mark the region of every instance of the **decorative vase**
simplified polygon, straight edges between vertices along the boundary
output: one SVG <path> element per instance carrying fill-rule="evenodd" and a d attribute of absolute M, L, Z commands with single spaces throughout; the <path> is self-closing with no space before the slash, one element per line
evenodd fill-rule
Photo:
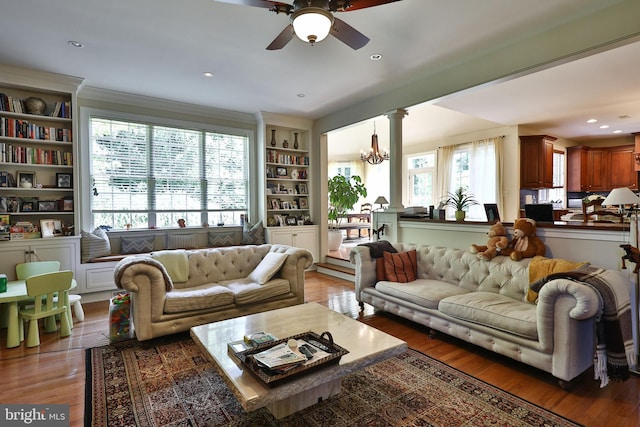
<path fill-rule="evenodd" d="M 328 249 L 332 251 L 336 251 L 339 250 L 343 240 L 343 234 L 341 230 L 329 230 L 328 233 Z"/>
<path fill-rule="evenodd" d="M 282 147 L 284 148 L 288 148 L 289 145 L 287 140 L 285 139 L 283 142 Z"/>
<path fill-rule="evenodd" d="M 293 147 L 294 149 L 298 149 L 299 148 L 298 137 L 298 132 L 294 133 L 294 143 Z"/>
<path fill-rule="evenodd" d="M 272 132 L 270 144 L 273 147 L 277 146 L 276 145 L 275 133 L 276 131 L 277 130 L 273 129 L 270 131 Z"/>
<path fill-rule="evenodd" d="M 24 109 L 26 113 L 31 114 L 39 115 L 43 115 L 47 105 L 43 99 L 36 97 L 29 97 L 23 100 Z"/>

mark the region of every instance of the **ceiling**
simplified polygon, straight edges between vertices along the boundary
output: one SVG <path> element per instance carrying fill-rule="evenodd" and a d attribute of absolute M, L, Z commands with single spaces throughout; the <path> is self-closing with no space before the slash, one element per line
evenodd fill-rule
<path fill-rule="evenodd" d="M 289 17 L 260 8 L 228 4 L 211 0 L 23 0 L 3 3 L 0 18 L 0 63 L 83 77 L 85 86 L 118 91 L 247 113 L 265 111 L 316 119 L 404 85 L 431 70 L 442 69 L 470 55 L 498 47 L 511 39 L 532 34 L 615 3 L 619 0 L 561 0 L 547 1 L 517 0 L 406 0 L 336 15 L 371 39 L 367 45 L 355 51 L 332 36 L 312 46 L 294 38 L 284 49 L 268 52 L 265 48 L 289 22 Z M 597 134 L 610 135 L 614 127 L 628 133 L 640 130 L 640 42 L 516 79 L 479 88 L 413 109 L 404 123 L 404 138 L 422 140 L 500 125 L 526 124 L 562 138 L 587 139 Z M 606 132 L 584 122 L 593 116 L 613 126 Z M 371 122 L 366 122 L 362 132 L 371 135 Z M 374 52 L 383 55 L 379 62 L 369 59 Z M 67 43 L 72 40 L 84 45 L 76 49 Z M 202 76 L 208 70 L 214 77 Z"/>

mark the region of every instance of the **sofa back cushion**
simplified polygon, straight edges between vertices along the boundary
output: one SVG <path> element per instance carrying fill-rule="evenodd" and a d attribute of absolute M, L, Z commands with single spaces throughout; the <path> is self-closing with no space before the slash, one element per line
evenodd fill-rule
<path fill-rule="evenodd" d="M 418 278 L 442 280 L 465 288 L 470 291 L 483 291 L 496 293 L 510 297 L 522 302 L 528 288 L 529 277 L 528 266 L 531 259 L 527 258 L 520 261 L 514 261 L 504 256 L 498 256 L 489 261 L 477 259 L 477 255 L 464 250 L 428 245 L 422 245 L 396 244 L 396 249 L 400 251 L 407 251 L 411 249 L 416 249 L 418 266 Z"/>
<path fill-rule="evenodd" d="M 206 284 L 238 279 L 245 278 L 254 270 L 270 250 L 272 245 L 268 244 L 253 246 L 239 246 L 233 247 L 213 248 L 201 250 L 187 250 L 189 265 L 189 280 L 184 284 L 179 285 L 175 284 L 176 287 L 191 287 Z"/>

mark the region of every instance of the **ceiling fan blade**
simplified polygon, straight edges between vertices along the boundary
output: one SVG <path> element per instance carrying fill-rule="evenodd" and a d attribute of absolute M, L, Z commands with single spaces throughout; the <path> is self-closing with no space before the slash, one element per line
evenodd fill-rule
<path fill-rule="evenodd" d="M 293 27 L 290 23 L 271 43 L 266 49 L 269 50 L 277 50 L 283 48 L 295 35 Z"/>
<path fill-rule="evenodd" d="M 330 0 L 330 9 L 336 11 L 345 12 L 357 10 L 381 5 L 398 1 L 402 0 L 352 0 L 348 1 L 340 0 Z M 344 5 L 345 3 L 349 5 L 345 9 Z"/>
<path fill-rule="evenodd" d="M 330 33 L 335 37 L 355 50 L 356 50 L 366 45 L 370 39 L 345 22 L 339 19 L 334 17 L 334 24 Z"/>
<path fill-rule="evenodd" d="M 213 0 L 215 1 L 225 3 L 245 6 L 249 6 L 265 8 L 275 11 L 279 12 L 288 10 L 293 8 L 292 5 L 285 3 L 277 1 L 265 0 Z"/>

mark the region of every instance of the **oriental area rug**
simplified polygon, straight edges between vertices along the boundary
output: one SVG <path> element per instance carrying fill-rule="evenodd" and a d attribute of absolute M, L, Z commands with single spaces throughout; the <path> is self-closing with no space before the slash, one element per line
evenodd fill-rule
<path fill-rule="evenodd" d="M 244 411 L 215 369 L 186 333 L 143 342 L 129 340 L 87 350 L 85 426 L 105 427 L 132 426 L 383 426 L 577 426 L 573 422 L 463 373 L 419 352 L 412 350 L 345 377 L 341 394 L 278 421 L 264 408 L 251 413 Z"/>

